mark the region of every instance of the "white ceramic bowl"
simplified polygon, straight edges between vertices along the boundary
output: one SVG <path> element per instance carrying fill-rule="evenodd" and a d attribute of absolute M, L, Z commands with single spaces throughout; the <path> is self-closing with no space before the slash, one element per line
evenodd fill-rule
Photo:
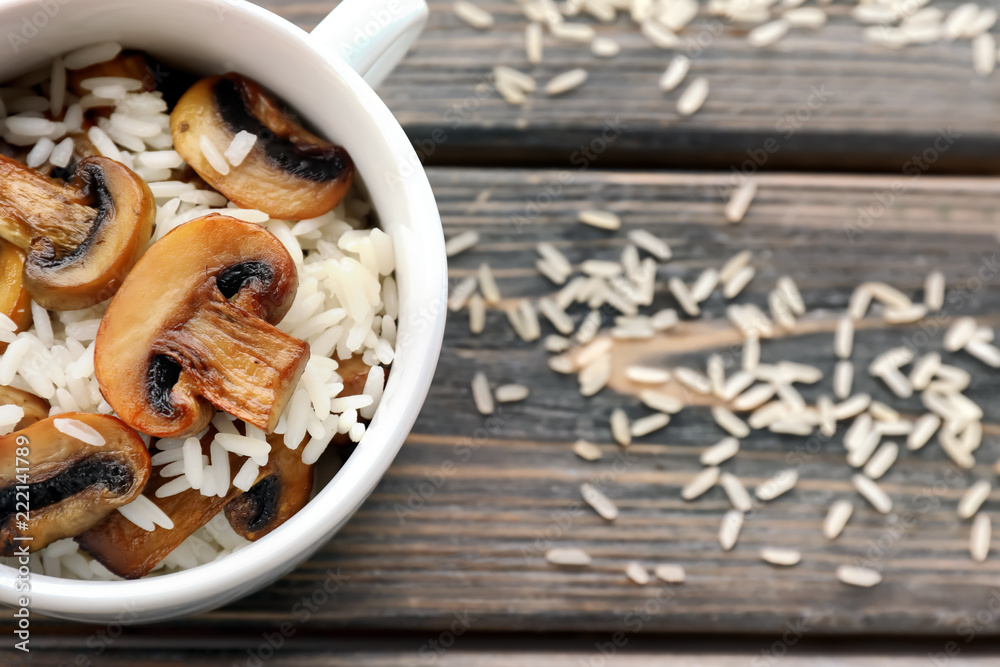
<path fill-rule="evenodd" d="M 151 622 L 197 613 L 223 605 L 262 587 L 292 570 L 328 540 L 364 502 L 393 460 L 417 416 L 432 379 L 443 336 L 447 282 L 446 261 L 440 219 L 426 175 L 402 129 L 372 89 L 402 57 L 427 20 L 425 0 L 346 0 L 310 34 L 265 10 L 240 0 L 7 0 L 0 8 L 0 82 L 46 64 L 56 55 L 94 43 L 114 40 L 195 72 L 216 73 L 232 70 L 251 76 L 289 102 L 325 136 L 347 148 L 368 190 L 383 226 L 395 241 L 400 303 L 397 352 L 381 404 L 361 444 L 338 473 L 305 508 L 278 529 L 243 550 L 212 563 L 178 573 L 120 582 L 73 581 L 31 574 L 30 612 L 87 622 Z M 16 570 L 0 565 L 0 602 L 15 606 L 25 594 L 16 590 Z"/>

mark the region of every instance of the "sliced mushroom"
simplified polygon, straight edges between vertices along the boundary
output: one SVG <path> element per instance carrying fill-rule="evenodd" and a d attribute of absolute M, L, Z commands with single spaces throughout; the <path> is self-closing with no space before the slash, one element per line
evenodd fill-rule
<path fill-rule="evenodd" d="M 160 475 L 161 466 L 157 466 L 142 494 L 169 516 L 174 525 L 170 530 L 158 528 L 152 531 L 146 531 L 118 513 L 111 514 L 103 521 L 76 538 L 82 549 L 115 574 L 127 579 L 139 578 L 150 572 L 161 560 L 223 509 L 225 505 L 242 492 L 233 486 L 224 497 L 202 495 L 199 490 L 191 489 L 163 498 L 156 497 L 156 491 L 171 480 Z M 213 428 L 201 439 L 203 450 L 206 454 L 217 431 Z M 230 453 L 230 469 L 239 470 L 240 458 Z"/>
<path fill-rule="evenodd" d="M 283 318 L 295 296 L 298 281 L 294 262 L 280 241 L 262 227 L 214 213 L 178 227 L 151 247 L 132 271 L 106 311 L 96 338 L 95 371 L 105 398 L 120 417 L 139 431 L 159 437 L 186 437 L 204 430 L 214 413 L 212 405 L 262 429 L 272 432 L 308 360 L 309 345 L 282 332 L 273 326 Z"/>
<path fill-rule="evenodd" d="M 24 409 L 24 417 L 15 426 L 14 430 L 18 431 L 47 418 L 51 407 L 48 401 L 28 392 L 7 386 L 0 386 L 0 405 L 16 405 Z"/>
<path fill-rule="evenodd" d="M 14 245 L 0 240 L 0 312 L 10 318 L 16 324 L 18 333 L 29 329 L 32 323 L 32 315 L 30 305 L 31 300 L 27 291 L 24 287 L 23 276 L 25 253 Z M 7 343 L 0 343 L 0 353 L 6 350 Z"/>
<path fill-rule="evenodd" d="M 0 438 L 0 555 L 11 556 L 18 547 L 26 546 L 31 553 L 59 539 L 77 536 L 97 524 L 118 507 L 128 504 L 140 494 L 149 477 L 151 468 L 148 450 L 138 434 L 118 419 L 109 416 L 87 413 L 65 413 L 39 422 L 20 431 Z M 99 436 L 104 444 L 90 444 L 63 431 L 83 433 L 85 437 Z"/>
<path fill-rule="evenodd" d="M 77 164 L 74 186 L 49 179 L 15 160 L 0 156 L 0 237 L 27 252 L 23 273 L 25 287 L 35 301 L 49 310 L 71 310 L 89 307 L 111 297 L 148 244 L 155 216 L 154 200 L 146 183 L 122 164 L 103 157 L 87 158 Z"/>
<path fill-rule="evenodd" d="M 239 74 L 229 73 L 203 79 L 190 88 L 178 102 L 171 114 L 171 130 L 176 150 L 203 179 L 239 206 L 264 211 L 274 218 L 297 220 L 315 217 L 330 211 L 341 201 L 352 184 L 354 164 L 343 148 L 318 137 L 304 128 L 272 97 L 256 82 Z M 203 137 L 223 153 L 235 137 L 242 130 L 257 136 L 253 149 L 237 167 L 228 163 L 224 174 L 211 165 L 201 149 Z"/>
<path fill-rule="evenodd" d="M 309 502 L 313 485 L 313 465 L 303 463 L 301 456 L 301 445 L 296 451 L 284 446 L 282 438 L 278 436 L 269 438 L 272 448 L 267 470 L 249 490 L 235 498 L 225 506 L 225 515 L 230 524 L 237 533 L 252 542 L 266 535 L 290 518 Z"/>

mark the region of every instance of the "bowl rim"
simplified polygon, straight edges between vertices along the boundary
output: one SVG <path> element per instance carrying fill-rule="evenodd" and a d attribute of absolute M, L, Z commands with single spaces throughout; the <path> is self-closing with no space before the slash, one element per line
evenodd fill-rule
<path fill-rule="evenodd" d="M 394 459 L 416 419 L 431 384 L 444 336 L 447 289 L 447 269 L 441 268 L 436 282 L 433 275 L 422 276 L 428 284 L 413 286 L 439 306 L 427 325 L 407 332 L 402 315 L 408 304 L 400 302 L 400 338 L 407 337 L 406 354 L 414 356 L 406 373 L 390 373 L 386 389 L 402 399 L 389 418 L 380 406 L 365 437 L 334 477 L 292 518 L 263 538 L 216 561 L 177 572 L 128 581 L 69 580 L 31 572 L 29 593 L 16 590 L 17 569 L 0 564 L 0 602 L 18 607 L 21 597 L 29 597 L 32 611 L 71 620 L 131 623 L 167 620 L 215 608 L 243 596 L 288 573 L 322 546 L 354 513 L 374 489 Z M 438 230 L 430 257 L 422 247 L 422 264 L 438 262 L 446 268 L 443 234 L 437 207 L 425 170 L 411 168 L 420 162 L 404 131 L 375 92 L 345 62 L 331 57 L 309 41 L 309 34 L 283 18 L 251 3 L 228 0 L 213 0 L 270 31 L 282 42 L 272 47 L 297 50 L 289 57 L 310 59 L 326 77 L 341 78 L 357 97 L 357 101 L 382 131 L 377 137 L 384 145 L 379 154 L 392 155 L 400 184 L 408 201 L 407 210 L 421 212 L 412 219 L 424 218 L 428 221 L 420 226 Z M 12 0 L 2 8 L 3 13 L 38 7 L 34 0 Z M 197 0 L 171 0 L 171 4 L 199 5 L 203 11 L 211 11 L 212 4 Z M 397 238 L 397 257 L 403 252 Z"/>

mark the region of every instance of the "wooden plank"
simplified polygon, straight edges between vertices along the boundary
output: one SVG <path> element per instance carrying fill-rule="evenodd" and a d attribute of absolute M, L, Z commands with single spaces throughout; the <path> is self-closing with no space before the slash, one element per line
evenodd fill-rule
<path fill-rule="evenodd" d="M 673 53 L 654 48 L 624 16 L 612 25 L 597 25 L 598 34 L 616 38 L 624 50 L 611 61 L 592 57 L 588 45 L 560 43 L 547 36 L 544 64 L 534 67 L 527 63 L 523 46 L 526 21 L 517 4 L 508 0 L 483 0 L 479 4 L 496 15 L 496 26 L 488 32 L 474 31 L 452 15 L 450 0 L 432 0 L 430 24 L 410 55 L 379 91 L 429 163 L 445 166 L 460 163 L 491 166 L 500 162 L 525 166 L 594 163 L 602 166 L 743 169 L 782 169 L 899 171 L 907 160 L 931 148 L 940 131 L 961 136 L 928 163 L 934 173 L 995 173 L 1000 140 L 994 120 L 1000 92 L 995 79 L 973 75 L 968 40 L 890 50 L 862 42 L 862 27 L 849 17 L 849 5 L 829 5 L 830 22 L 819 31 L 794 30 L 773 48 L 755 49 L 746 43 L 747 28 L 704 15 L 683 32 L 681 52 L 694 57 L 690 78 L 705 75 L 712 90 L 703 111 L 685 120 L 674 109 L 680 91 L 662 94 L 656 83 Z M 541 82 L 576 66 L 588 69 L 591 77 L 583 88 L 555 99 L 537 93 L 522 107 L 509 106 L 496 94 L 491 81 L 493 67 L 501 63 L 529 72 Z M 334 6 L 330 1 L 258 0 L 262 4 L 309 30 Z M 956 0 L 934 4 L 946 11 L 960 3 Z"/>
<path fill-rule="evenodd" d="M 802 476 L 798 488 L 752 513 L 734 550 L 722 553 L 715 536 L 728 503 L 718 488 L 692 504 L 679 499 L 679 488 L 699 469 L 698 454 L 723 436 L 704 406 L 684 409 L 665 430 L 638 439 L 627 452 L 610 443 L 609 413 L 621 405 L 635 418 L 649 412 L 632 396 L 638 388 L 618 377 L 625 363 L 701 366 L 712 350 L 735 362 L 729 326 L 721 322 L 726 303 L 717 292 L 704 304 L 705 316 L 654 343 L 616 345 L 613 387 L 590 399 L 578 395 L 575 378 L 554 374 L 541 347 L 515 338 L 499 311 L 490 311 L 484 336 L 469 335 L 464 313 L 450 316 L 437 376 L 421 416 L 394 465 L 363 508 L 315 558 L 271 587 L 220 610 L 165 626 L 188 632 L 230 627 L 278 627 L 284 620 L 300 627 L 301 600 L 317 600 L 307 622 L 312 629 L 377 628 L 439 632 L 464 614 L 475 618 L 475 631 L 732 632 L 781 634 L 789 622 L 807 624 L 813 634 L 961 635 L 980 613 L 988 616 L 974 636 L 997 635 L 1000 627 L 992 610 L 1000 558 L 974 565 L 967 554 L 968 523 L 956 520 L 955 503 L 973 478 L 993 478 L 990 467 L 1000 456 L 1000 377 L 962 353 L 948 358 L 975 377 L 967 393 L 988 416 L 977 468 L 971 474 L 953 470 L 937 445 L 906 453 L 880 483 L 894 498 L 895 515 L 878 515 L 852 491 L 840 436 L 818 446 L 804 438 L 755 431 L 725 468 L 753 486 L 782 468 L 795 467 Z M 676 306 L 663 285 L 669 275 L 688 280 L 745 248 L 754 251 L 758 275 L 739 300 L 763 305 L 778 275 L 794 276 L 811 311 L 794 334 L 763 344 L 763 360 L 793 359 L 817 365 L 827 373 L 822 385 L 801 389 L 808 402 L 830 391 L 833 323 L 856 283 L 882 279 L 919 298 L 926 273 L 934 267 L 945 271 L 951 291 L 945 312 L 919 326 L 885 326 L 873 315 L 858 330 L 854 356 L 858 369 L 856 387 L 910 415 L 921 411 L 918 399 L 900 401 L 863 371 L 874 355 L 912 339 L 922 352 L 939 349 L 943 326 L 958 315 L 976 315 L 995 326 L 1000 320 L 1000 291 L 996 266 L 999 185 L 991 179 L 899 179 L 777 174 L 761 178 L 759 194 L 742 225 L 727 225 L 722 218 L 727 175 L 436 169 L 429 171 L 449 236 L 473 228 L 483 236 L 479 248 L 452 259 L 451 276 L 458 280 L 489 260 L 507 300 L 551 294 L 553 286 L 534 272 L 534 243 L 550 240 L 575 263 L 589 256 L 617 258 L 627 229 L 644 228 L 671 242 L 675 257 L 660 268 L 655 308 Z M 473 408 L 468 384 L 476 370 L 485 370 L 493 383 L 525 382 L 533 396 L 486 419 Z M 680 563 L 689 573 L 684 586 L 630 584 L 622 570 L 631 561 Z M 840 497 L 854 498 L 857 510 L 842 538 L 829 544 L 818 529 L 829 503 Z M 849 588 L 833 578 L 836 566 L 862 559 L 884 572 L 884 583 L 872 589 Z M 579 484 L 596 479 L 622 511 L 612 524 L 579 505 Z M 542 554 L 552 545 L 584 547 L 594 558 L 593 566 L 575 571 L 548 565 Z M 576 223 L 577 211 L 596 205 L 622 214 L 624 231 L 612 234 Z M 895 187 L 894 203 L 851 243 L 844 228 Z M 795 547 L 804 553 L 802 564 L 779 570 L 758 560 L 764 546 Z M 584 463 L 569 451 L 578 437 L 602 444 L 604 460 Z M 332 573 L 344 579 L 335 595 L 321 589 Z M 995 491 L 984 510 L 994 512 L 1000 498 Z"/>

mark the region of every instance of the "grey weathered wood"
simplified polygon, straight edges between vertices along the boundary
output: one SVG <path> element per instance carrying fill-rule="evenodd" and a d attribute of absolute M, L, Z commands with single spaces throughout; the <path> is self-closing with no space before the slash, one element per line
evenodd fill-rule
<path fill-rule="evenodd" d="M 850 5 L 828 5 L 830 21 L 818 31 L 796 29 L 772 48 L 755 49 L 746 42 L 747 28 L 704 14 L 682 33 L 682 52 L 694 58 L 690 76 L 707 76 L 712 89 L 704 108 L 690 119 L 680 118 L 674 108 L 681 89 L 668 94 L 659 91 L 657 81 L 674 52 L 656 49 L 640 34 L 636 25 L 622 16 L 612 25 L 595 24 L 599 34 L 616 38 L 624 50 L 611 60 L 593 57 L 587 44 L 560 43 L 547 35 L 544 64 L 534 67 L 526 62 L 523 33 L 527 20 L 513 0 L 484 0 L 478 3 L 497 17 L 494 29 L 482 32 L 468 27 L 453 15 L 450 0 L 432 0 L 429 25 L 411 53 L 379 91 L 429 163 L 444 165 L 465 162 L 489 166 L 500 161 L 528 166 L 577 163 L 610 123 L 625 130 L 604 148 L 599 140 L 593 146 L 602 167 L 652 165 L 680 168 L 741 168 L 751 150 L 758 158 L 753 168 L 873 171 L 899 171 L 907 159 L 928 149 L 940 131 L 950 129 L 961 138 L 931 162 L 935 172 L 997 173 L 994 157 L 1000 147 L 994 114 L 1000 98 L 996 76 L 982 79 L 971 72 L 971 50 L 968 40 L 909 47 L 898 51 L 864 43 L 861 26 L 849 17 Z M 492 89 L 492 68 L 501 63 L 529 72 L 543 83 L 562 71 L 582 66 L 591 72 L 586 86 L 555 99 L 537 92 L 522 108 L 508 105 Z M 261 4 L 310 30 L 336 3 L 328 1 L 258 0 Z M 947 11 L 959 2 L 935 2 Z"/>
<path fill-rule="evenodd" d="M 578 395 L 575 379 L 548 371 L 546 352 L 513 336 L 502 314 L 492 311 L 484 335 L 470 336 L 464 313 L 450 315 L 441 362 L 424 410 L 399 457 L 366 505 L 314 559 L 266 590 L 214 612 L 167 626 L 187 633 L 227 627 L 274 627 L 293 618 L 294 603 L 318 590 L 330 569 L 347 577 L 341 589 L 309 618 L 308 629 L 382 628 L 441 632 L 460 614 L 472 614 L 476 630 L 781 633 L 787 621 L 805 618 L 814 633 L 953 635 L 992 598 L 1000 568 L 997 555 L 977 566 L 967 557 L 968 523 L 955 518 L 956 501 L 973 478 L 993 478 L 991 467 L 1000 454 L 996 416 L 1000 410 L 1000 376 L 962 354 L 947 357 L 975 376 L 967 394 L 987 411 L 986 434 L 974 473 L 953 473 L 937 444 L 906 453 L 880 482 L 896 503 L 897 516 L 914 520 L 899 536 L 852 491 L 840 436 L 810 452 L 805 438 L 754 432 L 735 459 L 722 465 L 752 486 L 784 467 L 800 468 L 799 488 L 754 512 L 733 552 L 722 553 L 715 536 L 727 503 L 720 488 L 689 504 L 679 499 L 679 489 L 698 468 L 698 453 L 723 435 L 703 406 L 683 410 L 666 429 L 640 439 L 628 450 L 626 470 L 602 483 L 622 513 L 612 524 L 579 507 L 579 484 L 606 475 L 621 451 L 611 440 L 607 417 L 619 405 L 635 417 L 648 413 L 631 395 L 637 389 L 616 376 L 610 389 L 590 399 Z M 780 274 L 795 277 L 811 312 L 795 335 L 764 343 L 764 361 L 791 359 L 814 363 L 828 372 L 821 391 L 830 392 L 833 316 L 843 308 L 853 286 L 864 280 L 886 280 L 919 299 L 927 270 L 940 267 L 957 295 L 981 267 L 994 266 L 998 185 L 987 179 L 923 179 L 908 183 L 893 207 L 852 244 L 843 230 L 876 195 L 898 182 L 891 178 L 783 175 L 761 178 L 758 197 L 740 226 L 722 222 L 726 175 L 572 172 L 556 197 L 528 224 L 517 226 L 511 219 L 560 177 L 557 171 L 434 170 L 430 173 L 449 235 L 474 228 L 483 235 L 481 246 L 452 260 L 451 275 L 457 280 L 488 260 L 496 269 L 506 299 L 547 295 L 553 287 L 533 270 L 535 242 L 552 241 L 575 262 L 590 256 L 617 257 L 627 229 L 643 227 L 670 241 L 676 258 L 660 268 L 660 283 L 673 274 L 689 280 L 744 248 L 752 248 L 759 273 L 740 300 L 761 304 Z M 726 305 L 718 293 L 707 301 L 703 320 L 682 324 L 666 339 L 616 348 L 615 359 L 667 365 L 702 365 L 708 351 L 728 351 L 728 326 L 719 322 Z M 910 336 L 917 327 L 886 327 L 873 315 L 858 329 L 854 357 L 858 366 L 856 387 L 910 414 L 919 412 L 918 400 L 899 401 L 863 371 L 873 356 Z M 532 397 L 487 419 L 475 412 L 468 384 L 476 370 L 484 370 L 494 384 L 521 381 L 532 387 Z M 971 313 L 994 325 L 1000 322 L 1000 277 L 991 275 L 981 290 L 974 282 L 961 307 L 950 301 L 947 318 Z M 630 560 L 679 563 L 689 572 L 684 586 L 635 586 L 621 572 Z M 837 565 L 861 559 L 879 539 L 887 540 L 873 565 L 884 572 L 884 583 L 870 590 L 846 587 L 833 577 Z M 818 531 L 828 504 L 840 497 L 854 498 L 857 510 L 841 539 L 829 544 Z M 594 558 L 593 566 L 575 570 L 550 566 L 541 555 L 551 545 L 584 547 Z M 615 234 L 577 224 L 577 211 L 597 205 L 621 213 L 625 229 Z M 766 545 L 801 548 L 803 563 L 780 570 L 760 562 L 757 552 Z M 600 443 L 607 456 L 597 463 L 583 462 L 569 450 L 578 437 Z M 654 307 L 676 305 L 661 284 Z M 996 635 L 999 628 L 993 616 L 977 636 Z M 940 349 L 940 330 L 922 349 Z M 996 491 L 983 510 L 997 511 Z M 821 389 L 802 389 L 811 402 Z M 651 615 L 637 622 L 647 604 Z"/>

